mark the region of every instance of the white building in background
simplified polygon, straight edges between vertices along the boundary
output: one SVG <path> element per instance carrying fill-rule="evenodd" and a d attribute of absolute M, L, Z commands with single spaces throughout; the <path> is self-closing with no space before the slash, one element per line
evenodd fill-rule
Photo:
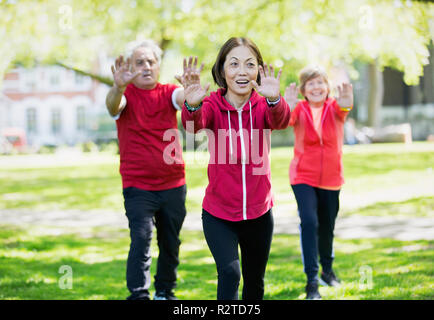
<path fill-rule="evenodd" d="M 109 88 L 105 85 L 67 69 L 57 66 L 41 66 L 31 69 L 17 68 L 10 71 L 5 76 L 0 97 L 0 129 L 12 127 L 24 128 L 30 146 L 53 145 L 72 145 L 94 139 L 102 117 L 110 121 L 105 105 L 105 97 Z"/>

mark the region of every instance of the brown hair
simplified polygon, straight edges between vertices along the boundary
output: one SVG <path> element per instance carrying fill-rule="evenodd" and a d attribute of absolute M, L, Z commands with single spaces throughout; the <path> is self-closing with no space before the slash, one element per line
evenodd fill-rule
<path fill-rule="evenodd" d="M 330 92 L 330 85 L 328 80 L 328 76 L 324 69 L 318 66 L 307 66 L 301 70 L 299 74 L 300 86 L 300 91 L 304 97 L 304 92 L 306 84 L 309 80 L 313 79 L 319 76 L 321 76 L 324 80 Z"/>
<path fill-rule="evenodd" d="M 218 86 L 227 89 L 226 81 L 224 75 L 224 63 L 226 59 L 227 54 L 234 48 L 240 46 L 245 46 L 252 50 L 252 51 L 256 56 L 258 65 L 263 66 L 263 60 L 260 52 L 258 48 L 254 42 L 247 38 L 241 37 L 233 37 L 228 40 L 225 43 L 221 48 L 218 54 L 215 62 L 212 68 L 212 75 L 215 82 Z M 260 85 L 261 83 L 260 75 L 258 71 L 258 75 L 256 81 Z"/>

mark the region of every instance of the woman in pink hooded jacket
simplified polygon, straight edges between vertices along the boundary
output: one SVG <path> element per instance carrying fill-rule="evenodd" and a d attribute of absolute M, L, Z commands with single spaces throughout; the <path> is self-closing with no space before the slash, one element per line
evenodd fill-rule
<path fill-rule="evenodd" d="M 218 277 L 217 299 L 238 299 L 238 288 L 241 275 L 238 246 L 241 250 L 243 283 L 242 299 L 262 299 L 264 294 L 264 276 L 270 248 L 273 230 L 271 180 L 269 160 L 270 132 L 274 129 L 284 129 L 289 125 L 290 110 L 280 93 L 279 83 L 281 70 L 276 77 L 273 67 L 264 64 L 258 48 L 251 40 L 244 38 L 231 38 L 221 48 L 212 70 L 214 80 L 220 88 L 205 98 L 209 85 L 203 87 L 200 83 L 200 72 L 202 68 L 197 69 L 197 59 L 184 60 L 184 73 L 181 80 L 185 89 L 185 101 L 182 113 L 183 124 L 187 131 L 196 132 L 202 129 L 207 132 L 209 149 L 211 157 L 208 167 L 208 176 L 209 182 L 203 202 L 202 222 L 206 240 L 216 262 Z"/>

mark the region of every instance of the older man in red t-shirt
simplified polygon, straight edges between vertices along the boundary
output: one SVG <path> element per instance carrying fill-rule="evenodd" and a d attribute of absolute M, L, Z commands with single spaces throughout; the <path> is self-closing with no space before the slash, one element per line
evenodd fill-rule
<path fill-rule="evenodd" d="M 179 234 L 186 214 L 185 205 L 186 191 L 184 163 L 181 156 L 182 152 L 178 137 L 173 141 L 165 141 L 164 134 L 167 130 L 177 129 L 176 113 L 184 101 L 183 89 L 171 84 L 162 84 L 158 82 L 160 68 L 161 50 L 154 42 L 148 40 L 143 42 L 131 44 L 127 60 L 120 56 L 112 67 L 114 83 L 107 96 L 106 103 L 109 112 L 116 120 L 120 153 L 120 172 L 122 177 L 124 204 L 129 223 L 131 242 L 127 265 L 127 286 L 131 294 L 127 299 L 149 299 L 151 255 L 150 250 L 154 222 L 156 227 L 159 252 L 155 282 L 156 293 L 154 299 L 160 300 L 175 299 L 173 291 L 176 285 L 176 270 L 179 263 Z M 169 145 L 172 150 L 175 144 L 175 153 L 163 154 Z M 173 157 L 172 161 L 167 161 L 167 156 Z"/>

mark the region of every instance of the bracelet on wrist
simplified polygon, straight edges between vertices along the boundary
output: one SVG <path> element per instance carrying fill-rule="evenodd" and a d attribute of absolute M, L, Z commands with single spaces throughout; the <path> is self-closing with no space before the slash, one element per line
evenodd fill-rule
<path fill-rule="evenodd" d="M 278 99 L 274 101 L 270 101 L 267 97 L 266 100 L 268 105 L 272 107 L 276 105 L 280 102 L 281 99 L 280 94 L 278 98 Z"/>
<path fill-rule="evenodd" d="M 345 107 L 343 107 L 339 106 L 340 110 L 343 111 L 348 112 L 352 110 L 353 106 Z"/>
<path fill-rule="evenodd" d="M 203 101 L 201 101 L 199 105 L 197 107 L 193 107 L 188 104 L 186 100 L 185 99 L 184 104 L 188 111 L 193 112 L 198 110 L 202 107 L 203 103 Z"/>

